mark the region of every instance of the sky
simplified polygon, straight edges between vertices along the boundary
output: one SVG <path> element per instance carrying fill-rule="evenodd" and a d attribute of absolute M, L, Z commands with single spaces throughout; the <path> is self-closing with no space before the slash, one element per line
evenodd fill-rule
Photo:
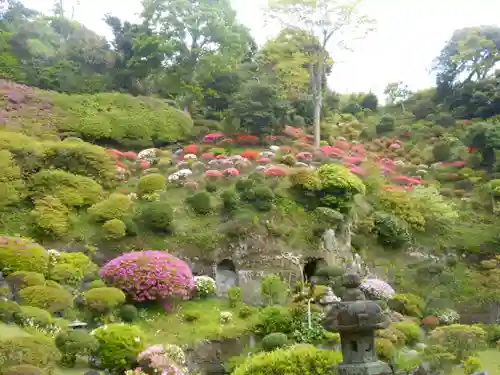
<path fill-rule="evenodd" d="M 456 29 L 473 26 L 486 25 L 500 25 L 500 0 L 365 0 L 365 12 L 378 21 L 376 30 L 362 40 L 350 45 L 353 52 L 333 50 L 331 52 L 336 62 L 328 81 L 331 88 L 339 93 L 372 91 L 381 97 L 385 87 L 389 82 L 404 81 L 412 91 L 427 88 L 433 85 L 434 79 L 429 70 L 433 60 Z M 109 38 L 111 34 L 103 20 L 104 14 L 109 13 L 130 21 L 136 20 L 141 7 L 140 0 L 80 0 L 80 4 L 75 11 L 75 19 L 96 32 Z M 231 0 L 241 22 L 250 28 L 256 41 L 261 44 L 274 35 L 276 30 L 265 25 L 263 9 L 268 0 Z M 54 0 L 23 0 L 25 6 L 45 12 L 50 12 Z M 68 10 L 78 0 L 65 0 L 65 6 Z"/>

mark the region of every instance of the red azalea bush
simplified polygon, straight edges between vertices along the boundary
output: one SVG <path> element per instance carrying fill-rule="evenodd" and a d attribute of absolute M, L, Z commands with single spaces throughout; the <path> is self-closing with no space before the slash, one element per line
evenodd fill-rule
<path fill-rule="evenodd" d="M 149 301 L 163 299 L 172 296 L 188 297 L 194 286 L 194 281 L 192 273 L 189 267 L 185 262 L 170 254 L 162 251 L 147 250 L 142 251 L 126 253 L 110 261 L 102 267 L 99 273 L 100 277 L 109 285 L 120 289 L 137 301 Z"/>
<path fill-rule="evenodd" d="M 199 147 L 195 144 L 191 144 L 184 147 L 184 153 L 187 154 L 193 154 L 197 155 L 199 152 Z"/>
<path fill-rule="evenodd" d="M 259 157 L 259 153 L 257 151 L 251 150 L 244 150 L 244 151 L 240 153 L 240 157 L 241 156 L 248 159 L 255 159 Z"/>
<path fill-rule="evenodd" d="M 237 137 L 236 142 L 240 145 L 256 145 L 260 143 L 260 138 L 254 135 L 241 135 Z"/>

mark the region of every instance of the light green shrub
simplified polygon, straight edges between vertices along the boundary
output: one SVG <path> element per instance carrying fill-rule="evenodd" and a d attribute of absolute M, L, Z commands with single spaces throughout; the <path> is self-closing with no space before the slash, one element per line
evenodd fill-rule
<path fill-rule="evenodd" d="M 0 268 L 5 275 L 8 275 L 17 271 L 30 271 L 44 274 L 47 270 L 49 257 L 47 252 L 42 246 L 27 239 L 18 237 L 0 236 Z"/>
<path fill-rule="evenodd" d="M 117 240 L 122 238 L 126 236 L 126 227 L 125 223 L 121 220 L 117 219 L 112 219 L 107 221 L 102 225 L 102 226 L 104 233 L 104 237 L 109 240 Z"/>

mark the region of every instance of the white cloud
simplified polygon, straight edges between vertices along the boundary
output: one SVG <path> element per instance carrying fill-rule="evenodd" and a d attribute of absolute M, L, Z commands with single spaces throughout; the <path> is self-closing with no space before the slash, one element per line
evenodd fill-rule
<path fill-rule="evenodd" d="M 380 95 L 387 83 L 400 80 L 404 81 L 413 89 L 427 88 L 433 84 L 433 79 L 428 72 L 432 62 L 454 30 L 463 27 L 490 24 L 499 24 L 500 0 L 366 0 L 370 15 L 378 20 L 377 30 L 362 41 L 356 43 L 353 53 L 344 52 L 335 56 L 340 61 L 334 68 L 329 80 L 330 86 L 339 92 L 372 91 Z M 111 13 L 121 18 L 133 21 L 140 10 L 140 0 L 81 0 L 81 5 L 76 9 L 75 18 L 97 32 L 110 38 L 110 32 L 102 20 L 105 13 Z M 275 31 L 265 25 L 263 9 L 268 0 L 232 0 L 239 19 L 250 28 L 258 43 L 263 43 Z M 46 12 L 51 11 L 53 0 L 23 0 L 26 6 Z M 69 10 L 76 0 L 67 1 Z"/>

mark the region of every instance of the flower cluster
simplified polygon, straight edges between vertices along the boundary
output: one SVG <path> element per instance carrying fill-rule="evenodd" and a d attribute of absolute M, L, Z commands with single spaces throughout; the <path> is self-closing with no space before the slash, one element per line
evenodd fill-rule
<path fill-rule="evenodd" d="M 231 312 L 227 311 L 224 311 L 220 312 L 220 320 L 221 324 L 225 324 L 230 322 L 232 321 L 233 315 Z"/>
<path fill-rule="evenodd" d="M 170 182 L 174 182 L 183 181 L 192 174 L 192 171 L 189 169 L 182 169 L 172 174 L 168 177 L 168 181 Z"/>
<path fill-rule="evenodd" d="M 371 279 L 364 279 L 361 285 L 361 289 L 370 297 L 376 299 L 381 299 L 386 300 L 391 298 L 395 293 L 395 291 L 389 284 L 382 280 L 373 278 Z"/>
<path fill-rule="evenodd" d="M 149 148 L 151 149 L 145 149 L 138 153 L 137 158 L 141 160 L 147 161 L 151 163 L 155 162 L 154 161 L 157 157 L 157 149 L 153 148 Z"/>
<path fill-rule="evenodd" d="M 143 251 L 126 253 L 112 260 L 103 266 L 99 273 L 101 277 L 108 284 L 116 287 L 122 290 L 134 299 L 138 301 L 164 299 L 171 296 L 178 296 L 186 298 L 191 292 L 194 286 L 194 281 L 190 268 L 185 262 L 166 252 L 160 251 L 149 250 Z"/>
<path fill-rule="evenodd" d="M 181 348 L 175 345 L 166 344 L 168 345 L 154 345 L 148 348 L 139 354 L 137 359 L 139 364 L 141 367 L 134 371 L 141 371 L 146 374 L 177 375 L 183 375 L 187 373 L 187 369 L 184 367 L 186 362 L 185 356 Z"/>
<path fill-rule="evenodd" d="M 448 308 L 440 311 L 436 314 L 438 319 L 441 324 L 447 324 L 445 325 L 456 323 L 458 323 L 460 319 L 460 315 L 455 310 Z"/>
<path fill-rule="evenodd" d="M 216 290 L 216 283 L 214 279 L 208 276 L 204 275 L 202 276 L 195 276 L 194 279 L 196 296 L 200 298 L 202 298 L 215 294 Z"/>

